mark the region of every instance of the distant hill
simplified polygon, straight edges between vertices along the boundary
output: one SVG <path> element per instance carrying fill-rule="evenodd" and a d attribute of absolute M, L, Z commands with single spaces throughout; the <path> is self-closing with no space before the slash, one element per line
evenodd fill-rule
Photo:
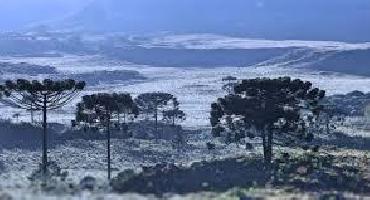
<path fill-rule="evenodd" d="M 103 53 L 115 59 L 128 61 L 136 64 L 166 67 L 214 67 L 235 66 L 242 67 L 255 65 L 259 63 L 284 54 L 290 51 L 290 48 L 252 49 L 221 49 L 209 50 L 187 49 L 176 49 L 154 48 L 149 49 L 143 48 L 133 48 L 131 49 L 120 49 L 112 50 L 108 49 Z"/>
<path fill-rule="evenodd" d="M 166 31 L 178 33 L 213 33 L 272 39 L 327 40 L 350 41 L 370 41 L 370 27 L 364 24 L 370 24 L 370 1 L 366 0 L 286 0 L 282 1 L 274 0 L 178 0 L 104 0 L 95 0 L 84 9 L 72 16 L 53 25 L 61 29 L 67 29 L 110 32 L 114 31 L 142 33 Z"/>
<path fill-rule="evenodd" d="M 339 52 L 330 56 L 329 56 L 323 60 L 312 65 L 311 68 L 312 68 L 325 71 L 332 71 L 344 73 L 351 74 L 366 76 L 370 76 L 370 50 L 355 50 L 351 51 L 347 51 Z"/>
<path fill-rule="evenodd" d="M 115 59 L 127 61 L 138 64 L 156 66 L 181 67 L 222 67 L 227 66 L 248 67 L 271 66 L 282 67 L 303 68 L 326 72 L 336 72 L 340 73 L 364 76 L 370 76 L 370 49 L 332 50 L 326 50 L 310 48 L 299 48 L 295 47 L 277 48 L 243 49 L 173 49 L 156 47 L 152 48 L 116 48 L 115 49 L 109 48 L 102 51 L 103 54 Z"/>

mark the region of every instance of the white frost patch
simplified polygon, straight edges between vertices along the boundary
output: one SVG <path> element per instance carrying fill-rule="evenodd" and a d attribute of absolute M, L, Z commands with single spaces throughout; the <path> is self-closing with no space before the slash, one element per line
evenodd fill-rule
<path fill-rule="evenodd" d="M 142 46 L 150 48 L 153 47 L 163 47 L 179 49 L 202 49 L 206 50 L 213 49 L 250 49 L 273 48 L 296 47 L 305 47 L 324 50 L 362 50 L 370 48 L 370 42 L 362 43 L 351 43 L 332 41 L 313 41 L 291 40 L 280 40 L 278 41 L 274 40 L 256 39 L 237 37 L 232 37 L 210 34 L 193 34 L 189 35 L 175 35 L 156 37 L 152 38 L 148 41 L 146 40 Z"/>

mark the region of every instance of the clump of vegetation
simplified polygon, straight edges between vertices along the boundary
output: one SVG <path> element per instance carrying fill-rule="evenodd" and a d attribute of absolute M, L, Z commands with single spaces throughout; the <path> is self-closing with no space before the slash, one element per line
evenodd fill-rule
<path fill-rule="evenodd" d="M 16 74 L 32 76 L 36 76 L 41 74 L 46 75 L 44 74 L 50 75 L 54 75 L 58 74 L 58 72 L 56 68 L 51 66 L 43 66 L 31 64 L 25 62 L 15 63 L 17 64 L 5 62 L 0 62 L 0 69 L 1 73 L 12 74 Z"/>
<path fill-rule="evenodd" d="M 370 93 L 366 94 L 360 91 L 353 91 L 347 94 L 341 94 L 329 96 L 325 98 L 325 102 L 333 106 L 336 115 L 351 116 L 362 116 L 366 114 L 366 107 L 370 105 Z"/>
<path fill-rule="evenodd" d="M 144 167 L 142 172 L 138 174 L 134 174 L 125 172 L 121 173 L 118 177 L 112 179 L 112 187 L 114 191 L 123 193 L 124 192 L 133 192 L 157 194 L 172 193 L 177 193 L 181 194 L 202 191 L 225 191 L 231 187 L 236 186 L 250 187 L 254 185 L 264 185 L 268 179 L 268 174 L 261 170 L 260 169 L 262 163 L 260 159 L 231 158 L 222 161 L 206 162 L 201 162 L 193 163 L 191 167 L 179 167 L 172 164 L 158 164 L 154 167 Z"/>
<path fill-rule="evenodd" d="M 332 154 L 321 152 L 306 152 L 306 153 L 292 156 L 287 153 L 279 154 L 272 162 L 272 171 L 261 170 L 264 166 L 263 159 L 258 157 L 251 158 L 249 157 L 230 158 L 208 162 L 198 162 L 194 163 L 189 167 L 181 167 L 171 164 L 158 164 L 153 167 L 143 167 L 142 172 L 137 174 L 130 170 L 122 172 L 112 180 L 113 191 L 123 193 L 128 192 L 132 192 L 161 195 L 165 193 L 176 193 L 181 194 L 198 192 L 202 191 L 223 192 L 231 188 L 244 188 L 248 189 L 257 188 L 264 188 L 268 185 L 277 188 L 293 188 L 297 191 L 308 192 L 321 192 L 334 191 L 361 193 L 363 194 L 368 192 L 370 188 L 370 181 L 365 174 L 366 170 L 365 167 L 359 167 L 361 163 L 357 162 L 350 166 L 345 162 L 341 162 Z"/>
<path fill-rule="evenodd" d="M 31 182 L 43 181 L 46 179 L 50 180 L 51 179 L 57 179 L 60 181 L 65 181 L 68 175 L 68 172 L 62 172 L 62 169 L 58 166 L 56 162 L 49 162 L 48 161 L 46 174 L 44 174 L 43 169 L 43 164 L 40 164 L 38 168 L 34 171 L 32 173 L 28 178 Z"/>
<path fill-rule="evenodd" d="M 80 184 L 80 189 L 84 190 L 88 190 L 93 191 L 95 189 L 96 189 L 97 184 L 97 180 L 94 177 L 88 176 L 86 177 L 85 177 L 81 180 L 79 186 Z"/>
<path fill-rule="evenodd" d="M 0 175 L 5 169 L 5 167 L 3 162 L 1 160 L 0 165 Z"/>
<path fill-rule="evenodd" d="M 65 181 L 68 175 L 68 172 L 62 172 L 62 169 L 58 166 L 56 162 L 48 162 L 47 164 L 47 168 L 46 173 L 45 173 L 43 164 L 40 164 L 38 168 L 34 171 L 32 173 L 28 178 L 32 183 L 36 184 L 41 183 L 41 186 L 46 186 L 52 184 L 52 183 L 63 182 Z"/>
<path fill-rule="evenodd" d="M 320 192 L 333 190 L 340 191 L 346 191 L 360 193 L 366 193 L 370 188 L 370 180 L 366 176 L 366 164 L 363 163 L 362 159 L 355 158 L 352 163 L 344 162 L 341 157 L 336 157 L 332 154 L 322 152 L 318 153 L 312 152 L 308 152 L 301 155 L 290 156 L 289 154 L 285 153 L 275 160 L 274 176 L 272 181 L 275 186 L 291 186 L 306 191 L 313 191 Z"/>

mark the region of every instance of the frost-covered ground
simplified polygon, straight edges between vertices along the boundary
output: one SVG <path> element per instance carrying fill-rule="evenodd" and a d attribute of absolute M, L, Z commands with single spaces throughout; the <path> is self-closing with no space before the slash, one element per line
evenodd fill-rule
<path fill-rule="evenodd" d="M 77 73 L 94 71 L 99 70 L 133 70 L 138 71 L 143 75 L 149 78 L 148 80 L 137 82 L 122 82 L 121 84 L 109 85 L 88 86 L 83 94 L 102 92 L 129 92 L 135 96 L 141 93 L 148 92 L 159 91 L 171 93 L 177 96 L 181 103 L 181 107 L 186 113 L 188 117 L 184 124 L 187 127 L 197 128 L 209 125 L 209 112 L 211 103 L 225 94 L 221 88 L 223 84 L 222 77 L 229 75 L 235 76 L 241 79 L 260 77 L 269 77 L 290 76 L 310 81 L 316 86 L 326 90 L 328 95 L 346 93 L 355 90 L 360 90 L 366 92 L 370 92 L 370 77 L 364 77 L 333 73 L 327 74 L 297 68 L 285 67 L 281 67 L 280 63 L 266 66 L 262 65 L 245 67 L 229 67 L 207 68 L 198 67 L 184 68 L 156 67 L 137 65 L 131 63 L 108 60 L 99 56 L 71 56 L 47 58 L 0 58 L 0 61 L 7 61 L 16 62 L 23 61 L 35 64 L 55 66 L 59 70 L 65 72 L 73 72 Z M 55 112 L 50 119 L 56 122 L 63 121 L 68 124 L 73 117 L 74 106 L 79 100 L 78 98 L 63 109 Z M 2 116 L 5 117 L 11 116 L 14 110 L 7 108 L 1 108 Z M 26 113 L 19 119 L 25 121 L 29 119 L 29 114 Z"/>
<path fill-rule="evenodd" d="M 55 66 L 59 71 L 76 73 L 100 70 L 134 70 L 138 71 L 149 79 L 138 82 L 123 82 L 119 84 L 109 85 L 88 86 L 81 95 L 100 92 L 128 92 L 134 95 L 146 92 L 160 91 L 175 94 L 181 103 L 181 108 L 187 113 L 187 119 L 183 125 L 188 128 L 203 128 L 209 126 L 209 112 L 211 103 L 226 93 L 220 88 L 223 84 L 222 77 L 230 75 L 235 76 L 241 79 L 260 77 L 269 77 L 290 76 L 310 81 L 316 86 L 326 90 L 328 94 L 346 93 L 355 90 L 361 90 L 365 92 L 370 92 L 370 77 L 363 77 L 332 73 L 327 74 L 295 68 L 283 67 L 278 63 L 271 65 L 261 65 L 245 67 L 229 67 L 207 68 L 198 67 L 186 68 L 156 67 L 138 65 L 126 62 L 110 60 L 100 56 L 81 56 L 67 55 L 63 57 L 41 58 L 1 57 L 0 61 L 21 62 L 28 62 L 34 64 Z M 113 167 L 121 171 L 127 168 L 139 169 L 143 165 L 151 165 L 156 162 L 167 162 L 190 163 L 196 161 L 212 159 L 216 155 L 228 156 L 238 154 L 245 154 L 245 150 L 232 146 L 224 146 L 215 153 L 208 152 L 203 141 L 190 141 L 193 146 L 185 149 L 186 153 L 182 153 L 177 157 L 177 153 L 168 142 L 161 142 L 157 144 L 137 140 L 133 141 L 113 141 Z M 82 178 L 89 175 L 99 178 L 103 183 L 105 179 L 105 143 L 101 141 L 86 143 L 76 141 L 50 150 L 51 161 L 55 161 L 70 174 L 68 181 L 76 183 Z M 2 150 L 1 155 L 2 160 L 5 164 L 5 172 L 0 175 L 0 190 L 8 191 L 17 197 L 31 197 L 39 200 L 44 195 L 37 192 L 29 196 L 33 189 L 27 189 L 29 184 L 27 178 L 40 162 L 40 151 L 18 150 Z M 76 98 L 72 103 L 60 110 L 51 113 L 50 122 L 62 122 L 68 124 L 73 117 L 75 105 L 80 99 Z M 83 193 L 68 198 L 74 199 L 89 199 L 103 197 L 107 199 L 121 199 L 126 197 L 115 194 L 100 194 Z M 0 106 L 1 118 L 11 118 L 15 110 L 11 108 Z M 29 114 L 22 111 L 15 111 L 23 114 L 18 121 L 29 121 Z M 128 195 L 127 198 L 140 199 L 145 197 L 137 195 Z M 188 195 L 187 199 L 199 199 L 199 196 Z M 204 194 L 205 199 L 216 194 Z M 41 121 L 41 116 L 37 115 L 36 119 Z M 143 154 L 143 149 L 149 151 Z M 172 197 L 176 200 L 181 197 Z"/>
<path fill-rule="evenodd" d="M 143 41 L 141 45 L 148 48 L 157 47 L 163 47 L 177 49 L 202 49 L 206 50 L 215 49 L 243 49 L 276 48 L 299 47 L 307 48 L 311 48 L 319 50 L 364 50 L 370 48 L 370 42 L 360 43 L 350 43 L 334 41 L 313 41 L 291 40 L 283 40 L 285 41 L 274 40 L 258 39 L 252 38 L 234 37 L 211 34 L 187 34 L 185 35 L 166 35 L 162 36 L 152 37 Z"/>
<path fill-rule="evenodd" d="M 216 149 L 212 151 L 207 150 L 204 140 L 197 138 L 188 138 L 188 144 L 179 150 L 167 141 L 156 141 L 156 142 L 144 140 L 112 140 L 112 162 L 113 176 L 125 169 L 133 169 L 137 172 L 140 172 L 142 166 L 152 166 L 156 163 L 176 163 L 177 165 L 188 166 L 193 162 L 210 161 L 216 157 L 220 159 L 232 156 L 240 156 L 253 155 L 255 151 L 260 151 L 259 148 L 249 153 L 235 145 L 221 145 Z M 1 191 L 5 191 L 18 199 L 27 198 L 40 199 L 44 198 L 49 199 L 60 195 L 59 198 L 84 199 L 97 198 L 102 195 L 106 199 L 121 199 L 128 195 L 109 194 L 109 190 L 105 189 L 91 193 L 87 192 L 72 194 L 63 193 L 61 188 L 47 194 L 38 191 L 31 187 L 28 178 L 32 172 L 36 169 L 41 161 L 40 153 L 41 149 L 34 151 L 19 149 L 6 150 L 4 149 L 1 154 L 1 159 L 5 165 L 5 171 L 0 174 L 0 197 Z M 78 186 L 80 180 L 88 175 L 97 178 L 98 185 L 104 188 L 107 184 L 106 179 L 106 141 L 80 141 L 76 140 L 49 150 L 49 161 L 54 161 L 61 167 L 62 171 L 68 171 L 68 176 L 65 182 Z M 138 195 L 130 195 L 133 199 L 140 198 L 145 198 Z"/>

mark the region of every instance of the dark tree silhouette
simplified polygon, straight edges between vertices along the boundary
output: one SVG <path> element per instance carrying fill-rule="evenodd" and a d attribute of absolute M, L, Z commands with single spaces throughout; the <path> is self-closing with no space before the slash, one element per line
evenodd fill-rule
<path fill-rule="evenodd" d="M 181 127 L 176 127 L 175 123 L 177 122 L 181 122 L 185 120 L 186 120 L 186 116 L 184 112 L 185 111 L 180 110 L 179 105 L 177 98 L 173 98 L 172 101 L 172 106 L 170 109 L 166 110 L 163 111 L 162 116 L 163 114 L 163 119 L 172 124 L 172 125 L 176 130 L 177 143 L 179 144 L 183 144 L 183 138 L 179 130 L 180 128 Z"/>
<path fill-rule="evenodd" d="M 327 102 L 323 104 L 321 104 L 323 109 L 322 110 L 320 117 L 323 119 L 326 132 L 326 135 L 329 136 L 331 135 L 331 129 L 336 129 L 335 125 L 332 122 L 334 116 L 339 115 L 340 115 L 340 110 L 337 109 L 336 106 Z M 320 127 L 320 122 L 319 125 Z"/>
<path fill-rule="evenodd" d="M 243 138 L 247 137 L 251 138 L 260 137 L 263 143 L 263 151 L 266 164 L 268 167 L 272 161 L 274 133 L 279 133 L 278 137 L 283 137 L 285 141 L 289 141 L 292 143 L 300 141 L 308 141 L 313 139 L 313 135 L 305 130 L 305 118 L 302 113 L 310 116 L 309 119 L 313 119 L 322 109 L 318 102 L 325 96 L 325 92 L 316 88 L 312 88 L 312 83 L 299 80 L 291 80 L 290 77 L 276 79 L 260 78 L 248 80 L 244 80 L 234 88 L 236 94 L 224 96 L 226 98 L 220 98 L 217 103 L 212 104 L 211 115 L 211 124 L 213 128 L 212 134 L 216 137 L 220 137 L 224 132 L 228 142 L 236 142 Z"/>
<path fill-rule="evenodd" d="M 232 93 L 237 81 L 237 77 L 231 76 L 225 76 L 227 77 L 223 77 L 222 80 L 224 82 L 225 82 L 227 83 L 223 85 L 222 89 L 226 91 L 228 94 L 232 94 Z"/>
<path fill-rule="evenodd" d="M 110 147 L 111 139 L 111 123 L 115 116 L 117 116 L 117 120 L 119 118 L 118 113 L 128 113 L 137 116 L 137 107 L 132 98 L 130 94 L 111 94 L 101 93 L 99 94 L 87 95 L 82 97 L 82 101 L 77 105 L 76 122 L 79 123 L 96 124 L 101 125 L 106 128 L 107 136 L 107 143 L 108 175 L 108 179 L 112 178 L 111 177 L 111 151 Z"/>
<path fill-rule="evenodd" d="M 179 107 L 179 103 L 177 99 L 178 98 L 173 98 L 172 101 L 172 106 L 170 109 L 162 111 L 163 119 L 169 122 L 174 126 L 177 121 L 182 122 L 184 119 L 185 121 L 185 114 L 182 110 L 181 111 Z"/>
<path fill-rule="evenodd" d="M 162 93 L 156 92 L 158 93 L 148 93 L 140 94 L 135 100 L 135 101 L 138 106 L 138 107 L 141 112 L 149 115 L 153 115 L 153 116 L 155 120 L 155 126 L 156 132 L 158 135 L 158 114 L 162 111 L 163 113 L 163 111 L 170 101 L 174 100 L 174 96 L 171 94 L 166 93 Z"/>
<path fill-rule="evenodd" d="M 43 174 L 45 175 L 47 171 L 47 110 L 53 110 L 58 109 L 69 103 L 72 99 L 78 95 L 80 91 L 84 89 L 85 85 L 85 82 L 77 82 L 73 80 L 66 80 L 54 81 L 47 79 L 42 82 L 36 81 L 38 80 L 31 81 L 20 79 L 14 82 L 9 80 L 5 82 L 5 84 L 0 87 L 3 91 L 5 95 L 4 102 L 8 104 L 17 108 L 28 110 L 35 110 L 43 112 L 43 140 L 42 144 L 43 150 L 42 158 Z"/>
<path fill-rule="evenodd" d="M 118 107 L 117 115 L 118 123 L 119 124 L 120 124 L 121 116 L 122 113 L 123 115 L 123 122 L 126 123 L 127 119 L 127 118 L 136 119 L 139 114 L 139 109 L 135 102 L 130 94 L 114 94 L 115 96 L 113 97 L 117 99 Z"/>

